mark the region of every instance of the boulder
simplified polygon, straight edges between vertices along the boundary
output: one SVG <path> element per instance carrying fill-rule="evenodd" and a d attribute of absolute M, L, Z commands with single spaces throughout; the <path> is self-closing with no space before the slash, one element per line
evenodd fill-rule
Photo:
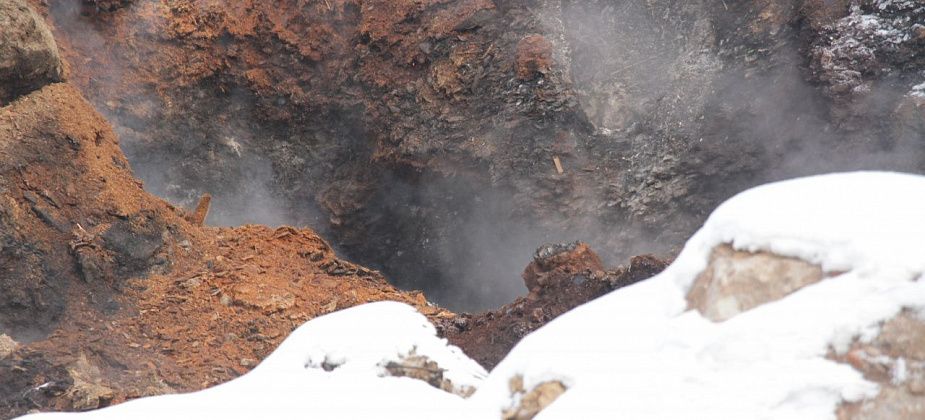
<path fill-rule="evenodd" d="M 24 0 L 0 0 L 0 105 L 11 101 L 19 96 L 38 89 L 50 83 L 63 81 L 63 68 L 53 36 L 41 17 L 30 8 Z"/>
<path fill-rule="evenodd" d="M 740 313 L 766 303 L 778 300 L 809 284 L 815 283 L 823 279 L 823 272 L 820 267 L 795 258 L 788 258 L 765 252 L 754 253 L 738 251 L 727 245 L 720 245 L 713 250 L 708 266 L 697 278 L 687 297 L 690 308 L 699 310 L 707 319 L 718 322 L 727 320 Z"/>

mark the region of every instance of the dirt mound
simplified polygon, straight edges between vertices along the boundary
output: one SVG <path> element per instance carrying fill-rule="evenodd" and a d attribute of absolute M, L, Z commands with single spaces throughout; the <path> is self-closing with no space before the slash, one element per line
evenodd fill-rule
<path fill-rule="evenodd" d="M 132 174 L 108 123 L 68 84 L 51 84 L 0 109 L 0 223 L 2 227 L 0 328 L 20 345 L 0 362 L 0 388 L 9 390 L 0 401 L 0 417 L 7 418 L 32 409 L 89 409 L 143 395 L 198 389 L 230 379 L 250 369 L 280 342 L 293 328 L 308 319 L 346 307 L 377 300 L 396 300 L 412 304 L 430 316 L 448 316 L 428 304 L 420 293 L 399 292 L 378 273 L 341 260 L 325 242 L 311 231 L 284 227 L 276 229 L 253 226 L 218 229 L 198 226 L 187 221 L 188 212 L 147 194 Z"/>

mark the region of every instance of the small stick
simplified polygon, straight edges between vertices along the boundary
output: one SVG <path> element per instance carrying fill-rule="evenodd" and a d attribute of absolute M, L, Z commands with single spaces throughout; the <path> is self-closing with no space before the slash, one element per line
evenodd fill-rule
<path fill-rule="evenodd" d="M 553 161 L 555 165 L 558 174 L 563 174 L 564 172 L 563 166 L 562 166 L 560 158 L 557 156 L 553 156 Z"/>
<path fill-rule="evenodd" d="M 211 199 L 211 194 L 206 193 L 201 196 L 192 218 L 191 222 L 197 225 L 202 226 L 204 222 L 207 217 L 210 207 Z"/>

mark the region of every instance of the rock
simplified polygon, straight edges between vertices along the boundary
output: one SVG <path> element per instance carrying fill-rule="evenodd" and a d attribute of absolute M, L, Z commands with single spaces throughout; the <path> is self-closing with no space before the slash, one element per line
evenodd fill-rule
<path fill-rule="evenodd" d="M 41 17 L 34 12 L 24 0 L 0 0 L 0 105 L 51 83 L 63 81 L 63 68 L 53 36 Z"/>
<path fill-rule="evenodd" d="M 139 213 L 117 221 L 101 235 L 107 250 L 111 251 L 114 255 L 117 267 L 117 274 L 124 278 L 144 274 L 157 263 L 154 257 L 164 244 L 162 233 L 165 229 L 164 222 L 152 214 L 144 212 Z"/>
<path fill-rule="evenodd" d="M 528 420 L 532 419 L 561 395 L 566 391 L 565 385 L 558 381 L 550 381 L 539 384 L 530 391 L 525 393 L 523 386 L 523 377 L 517 376 L 509 381 L 509 385 L 512 396 L 521 395 L 519 405 L 504 412 L 502 416 L 503 420 Z"/>
<path fill-rule="evenodd" d="M 88 361 L 85 355 L 81 354 L 77 361 L 67 368 L 67 370 L 73 380 L 73 386 L 67 391 L 72 400 L 72 408 L 79 411 L 94 409 L 104 407 L 110 403 L 113 398 L 114 394 L 113 390 L 102 384 L 101 374 L 99 369 Z"/>
<path fill-rule="evenodd" d="M 586 272 L 591 273 L 604 270 L 603 264 L 598 256 L 584 243 L 576 242 L 569 244 L 547 244 L 540 247 L 534 254 L 534 259 L 525 269 L 522 276 L 526 286 L 530 291 L 536 291 L 543 288 L 557 285 L 562 282 L 571 281 L 574 275 Z"/>
<path fill-rule="evenodd" d="M 391 361 L 386 364 L 385 369 L 390 376 L 397 377 L 406 377 L 423 381 L 436 388 L 443 390 L 447 392 L 456 393 L 463 396 L 469 396 L 475 390 L 465 386 L 464 389 L 457 390 L 453 383 L 444 377 L 445 370 L 441 368 L 437 363 L 424 356 L 415 354 L 412 350 L 412 353 L 404 357 L 399 361 Z"/>
<path fill-rule="evenodd" d="M 233 298 L 229 301 L 235 305 L 259 310 L 268 315 L 288 309 L 294 306 L 296 302 L 295 297 L 292 293 L 268 285 L 260 284 L 237 284 L 232 289 Z M 224 295 L 221 302 L 225 303 Z"/>
<path fill-rule="evenodd" d="M 824 28 L 825 26 L 834 24 L 840 19 L 847 15 L 849 8 L 849 2 L 846 0 L 806 0 L 802 6 L 802 13 L 806 18 L 811 27 L 817 30 Z"/>
<path fill-rule="evenodd" d="M 832 357 L 837 361 L 850 364 L 863 374 L 865 378 L 878 384 L 881 390 L 877 396 L 857 403 L 845 404 L 838 409 L 838 420 L 869 420 L 882 419 L 909 420 L 925 418 L 925 347 L 925 321 L 919 315 L 906 311 L 882 325 L 879 336 L 869 343 L 856 342 L 846 354 Z"/>
<path fill-rule="evenodd" d="M 824 276 L 820 267 L 798 259 L 783 257 L 765 252 L 754 253 L 737 251 L 728 245 L 720 245 L 713 250 L 708 267 L 697 277 L 687 296 L 689 307 L 698 310 L 708 319 L 718 322 L 730 319 L 740 313 L 766 303 L 778 300 L 805 286 L 822 280 Z"/>
<path fill-rule="evenodd" d="M 518 78 L 523 81 L 527 81 L 535 79 L 539 74 L 544 75 L 550 71 L 553 63 L 552 52 L 552 44 L 541 35 L 534 34 L 524 38 L 517 44 L 516 59 L 516 74 Z"/>
<path fill-rule="evenodd" d="M 6 334 L 0 334 L 0 359 L 4 359 L 10 355 L 15 351 L 19 344 L 16 342 Z"/>

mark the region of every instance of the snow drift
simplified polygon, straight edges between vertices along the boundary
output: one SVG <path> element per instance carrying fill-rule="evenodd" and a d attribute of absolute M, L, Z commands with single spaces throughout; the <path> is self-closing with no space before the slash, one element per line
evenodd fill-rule
<path fill-rule="evenodd" d="M 543 419 L 604 418 L 661 419 L 670 418 L 811 419 L 860 418 L 885 389 L 921 379 L 923 360 L 880 354 L 893 368 L 881 382 L 848 357 L 860 345 L 875 343 L 885 323 L 905 312 L 921 323 L 925 305 L 925 177 L 889 173 L 861 172 L 812 177 L 766 185 L 742 193 L 720 206 L 667 270 L 652 279 L 614 292 L 562 316 L 526 338 L 487 377 L 476 364 L 435 336 L 435 329 L 409 307 L 396 303 L 374 303 L 315 319 L 298 329 L 253 372 L 223 385 L 196 393 L 147 398 L 84 414 L 41 414 L 23 417 L 34 420 L 82 417 L 93 419 L 152 418 L 386 418 Z M 761 252 L 818 267 L 818 277 L 770 300 L 725 313 L 720 323 L 693 309 L 689 291 L 712 262 L 711 255 L 722 245 L 747 254 Z M 418 379 L 390 377 L 387 365 L 407 359 L 410 354 L 423 356 L 440 367 L 435 369 L 458 388 L 477 387 L 475 394 L 448 392 Z M 893 418 L 912 418 L 925 412 L 920 395 L 895 411 Z"/>

